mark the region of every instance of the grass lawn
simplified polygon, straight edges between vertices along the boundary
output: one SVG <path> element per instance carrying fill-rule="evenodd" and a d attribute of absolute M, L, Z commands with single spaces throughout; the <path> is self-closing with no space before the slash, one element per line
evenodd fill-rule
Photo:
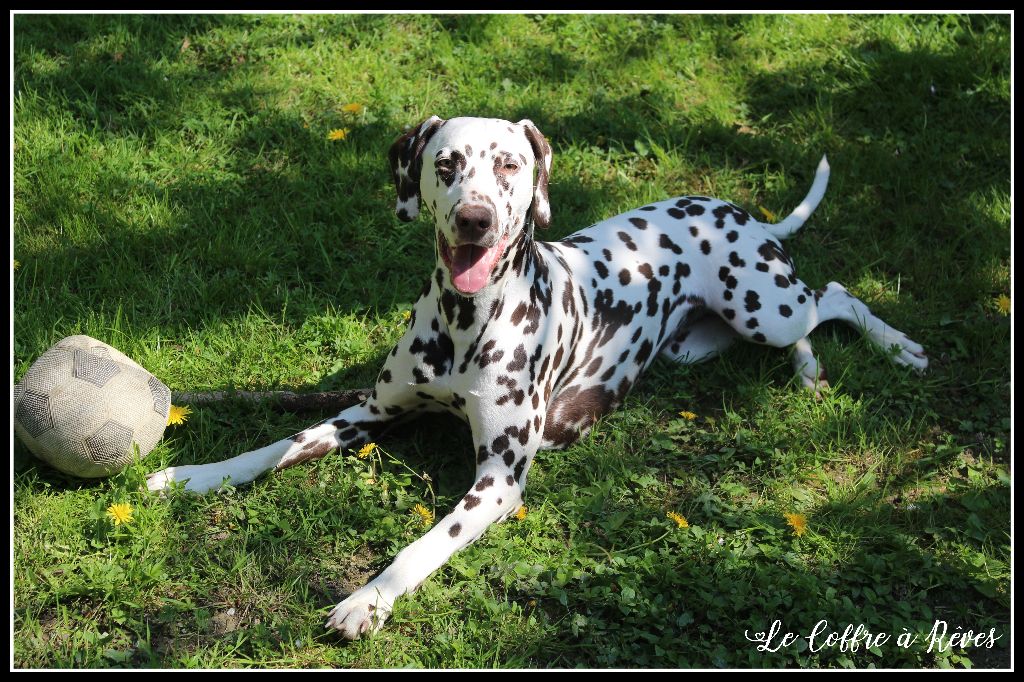
<path fill-rule="evenodd" d="M 350 644 L 322 629 L 327 611 L 425 530 L 417 505 L 445 515 L 474 479 L 468 427 L 448 420 L 393 431 L 370 460 L 342 452 L 222 494 L 160 498 L 138 491 L 145 473 L 168 465 L 215 461 L 285 437 L 328 415 L 295 415 L 244 405 L 199 408 L 142 463 L 109 480 L 83 481 L 61 476 L 13 444 L 13 666 L 18 667 L 1006 667 L 1010 649 L 1010 323 L 995 301 L 1010 292 L 1010 24 L 1008 16 L 230 16 L 22 16 L 14 20 L 13 374 L 17 381 L 40 354 L 65 335 L 89 333 L 130 355 L 175 390 L 355 388 L 371 384 L 435 260 L 431 226 L 397 219 L 385 152 L 399 132 L 431 114 L 532 118 L 554 147 L 551 239 L 646 202 L 683 194 L 718 196 L 782 218 L 804 197 L 822 152 L 832 163 L 831 185 L 818 211 L 787 247 L 811 287 L 839 280 L 884 319 L 925 346 L 933 363 L 923 376 L 898 367 L 846 327 L 828 324 L 811 335 L 834 388 L 818 401 L 797 387 L 785 352 L 745 344 L 702 366 L 656 363 L 619 411 L 567 452 L 542 452 L 531 470 L 524 517 L 496 526 L 404 600 L 380 635 Z M 824 635 L 850 625 L 892 637 L 871 649 L 823 645 Z M 952 632 L 993 632 L 994 646 L 927 647 L 939 620 Z M 114 528 L 104 512 L 114 502 L 133 506 L 133 521 Z M 747 640 L 777 621 L 783 629 L 768 651 Z M 803 514 L 807 532 L 796 536 L 786 513 Z M 809 646 L 808 635 L 824 619 L 828 629 Z"/>

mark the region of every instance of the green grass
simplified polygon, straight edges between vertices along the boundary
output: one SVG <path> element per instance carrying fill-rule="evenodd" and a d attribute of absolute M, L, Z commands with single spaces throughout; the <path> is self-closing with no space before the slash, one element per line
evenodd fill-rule
<path fill-rule="evenodd" d="M 428 224 L 397 222 L 385 157 L 401 129 L 432 114 L 532 118 L 553 143 L 553 238 L 650 200 L 688 193 L 710 194 L 784 216 L 804 196 L 821 153 L 828 153 L 833 173 L 826 199 L 789 248 L 806 283 L 841 281 L 883 318 L 926 346 L 933 364 L 923 376 L 896 367 L 846 328 L 828 325 L 812 334 L 834 389 L 818 402 L 795 386 L 785 353 L 746 345 L 700 367 L 656 364 L 620 410 L 569 451 L 541 453 L 530 474 L 526 517 L 494 528 L 404 600 L 379 636 L 350 644 L 321 629 L 328 609 L 422 532 L 416 503 L 445 514 L 473 480 L 468 430 L 453 420 L 392 433 L 373 462 L 344 453 L 215 496 L 154 498 L 138 491 L 144 473 L 166 465 L 219 460 L 292 433 L 319 419 L 242 406 L 198 409 L 186 426 L 172 428 L 145 462 L 107 481 L 68 480 L 14 445 L 14 666 L 19 667 L 605 667 L 997 667 L 1009 665 L 1009 319 L 995 312 L 994 297 L 1010 291 L 1010 28 L 1008 16 L 594 16 L 310 16 L 17 16 L 14 25 L 14 375 L 20 379 L 34 359 L 65 334 L 90 333 L 130 355 L 175 389 L 359 387 L 371 383 L 435 257 Z M 805 639 L 769 654 L 745 639 L 773 622 L 804 636 L 823 618 L 836 630 L 857 623 L 895 638 L 873 651 L 807 650 Z M 958 647 L 942 652 L 894 642 L 904 629 L 924 639 L 935 621 L 999 635 L 994 647 Z M 103 512 L 114 501 L 133 504 L 134 521 L 114 529 Z M 809 531 L 797 538 L 782 515 L 806 514 Z M 677 528 L 668 511 L 686 515 L 690 528 Z M 350 129 L 344 142 L 326 139 L 335 128 Z"/>

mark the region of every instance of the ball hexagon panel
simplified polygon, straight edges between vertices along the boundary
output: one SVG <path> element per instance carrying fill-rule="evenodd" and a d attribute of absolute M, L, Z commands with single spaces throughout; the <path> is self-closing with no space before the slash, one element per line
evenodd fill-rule
<path fill-rule="evenodd" d="M 131 458 L 133 433 L 132 429 L 111 419 L 85 440 L 85 445 L 91 459 L 96 463 L 102 465 L 118 465 Z"/>
<path fill-rule="evenodd" d="M 171 403 L 171 392 L 167 387 L 154 376 L 149 378 L 148 383 L 153 399 L 153 410 L 166 422 L 169 415 L 169 410 Z"/>
<path fill-rule="evenodd" d="M 119 365 L 108 357 L 101 357 L 92 352 L 80 349 L 74 351 L 74 377 L 102 388 L 109 380 L 121 372 Z"/>
<path fill-rule="evenodd" d="M 16 400 L 15 416 L 25 430 L 34 437 L 38 436 L 44 432 L 53 428 L 54 424 L 50 407 L 50 401 L 47 395 L 28 389 L 23 389 L 20 400 Z"/>

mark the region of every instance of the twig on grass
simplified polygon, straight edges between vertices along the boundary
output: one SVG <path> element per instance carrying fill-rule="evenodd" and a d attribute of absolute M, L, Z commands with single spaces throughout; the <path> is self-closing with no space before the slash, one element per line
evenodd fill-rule
<path fill-rule="evenodd" d="M 221 391 L 199 392 L 172 392 L 172 401 L 176 404 L 203 405 L 233 400 L 239 400 L 247 402 L 270 402 L 273 408 L 283 412 L 297 413 L 338 410 L 354 405 L 367 399 L 371 393 L 371 388 L 321 392 L 299 393 L 288 391 Z"/>

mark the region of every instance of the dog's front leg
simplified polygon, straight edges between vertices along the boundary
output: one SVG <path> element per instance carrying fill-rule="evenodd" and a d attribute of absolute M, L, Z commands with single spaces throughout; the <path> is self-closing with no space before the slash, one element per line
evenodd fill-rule
<path fill-rule="evenodd" d="M 183 481 L 187 491 L 202 493 L 217 489 L 226 484 L 237 486 L 251 481 L 270 469 L 282 469 L 304 461 L 322 457 L 332 450 L 351 448 L 372 439 L 388 425 L 381 416 L 391 418 L 380 407 L 376 397 L 346 409 L 334 417 L 267 446 L 215 463 L 171 467 L 147 476 L 147 486 L 152 492 L 167 489 L 173 481 Z"/>
<path fill-rule="evenodd" d="M 325 627 L 337 629 L 346 639 L 358 639 L 362 634 L 378 630 L 391 613 L 395 600 L 402 595 L 414 591 L 432 573 L 446 562 L 453 553 L 475 541 L 490 525 L 501 521 L 521 507 L 526 468 L 536 449 L 535 445 L 528 455 L 525 449 L 512 455 L 512 450 L 507 450 L 514 463 L 506 467 L 500 457 L 492 457 L 478 466 L 476 482 L 454 509 L 423 536 L 400 552 L 392 564 L 373 580 L 340 603 L 331 612 Z"/>

